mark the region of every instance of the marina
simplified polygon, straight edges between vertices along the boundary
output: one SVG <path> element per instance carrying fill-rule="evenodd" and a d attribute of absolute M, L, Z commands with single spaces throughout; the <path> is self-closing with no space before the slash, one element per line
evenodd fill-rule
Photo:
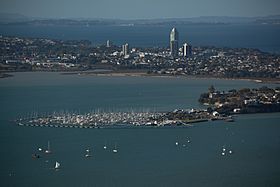
<path fill-rule="evenodd" d="M 33 117 L 21 118 L 14 121 L 20 126 L 43 127 L 53 127 L 57 128 L 61 127 L 68 128 L 103 128 L 138 127 L 147 127 L 151 126 L 155 127 L 166 126 L 183 126 L 188 127 L 192 126 L 191 123 L 205 122 L 206 121 L 217 120 L 234 121 L 231 116 L 217 116 L 216 113 L 211 114 L 205 110 L 196 110 L 192 109 L 186 110 L 179 110 L 177 109 L 171 112 L 93 112 L 84 114 L 70 113 L 58 113 L 54 112 L 53 114 L 45 116 L 31 115 Z"/>
<path fill-rule="evenodd" d="M 88 113 L 83 115 L 79 114 L 71 113 L 54 113 L 51 115 L 45 116 L 25 118 L 21 118 L 16 121 L 19 126 L 44 127 L 43 126 L 49 127 L 53 127 L 58 128 L 58 127 L 71 128 L 97 128 L 110 127 L 114 126 L 115 127 L 138 126 L 147 125 L 157 124 L 156 119 L 164 114 L 164 113 L 137 112 L 118 112 L 114 113 L 112 112 L 104 113 L 106 112 L 98 113 Z"/>

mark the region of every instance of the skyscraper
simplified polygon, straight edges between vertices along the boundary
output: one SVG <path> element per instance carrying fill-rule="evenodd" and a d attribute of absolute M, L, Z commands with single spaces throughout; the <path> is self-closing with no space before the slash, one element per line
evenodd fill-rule
<path fill-rule="evenodd" d="M 108 48 L 112 46 L 112 42 L 109 40 L 107 40 L 106 44 L 106 48 L 107 46 Z"/>
<path fill-rule="evenodd" d="M 122 52 L 124 56 L 130 55 L 129 54 L 129 44 L 127 43 L 123 45 L 122 46 Z"/>
<path fill-rule="evenodd" d="M 176 28 L 174 28 L 171 30 L 170 37 L 170 53 L 172 57 L 177 57 L 178 55 L 179 48 L 178 45 L 179 36 L 178 32 Z"/>
<path fill-rule="evenodd" d="M 191 45 L 190 45 L 186 43 L 184 43 L 183 46 L 183 56 L 186 57 L 190 57 L 192 52 L 192 49 Z"/>

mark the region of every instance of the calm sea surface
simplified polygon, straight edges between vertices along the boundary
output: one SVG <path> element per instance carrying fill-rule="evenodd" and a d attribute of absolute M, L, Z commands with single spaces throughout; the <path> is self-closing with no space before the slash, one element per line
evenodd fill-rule
<path fill-rule="evenodd" d="M 189 128 L 155 128 L 113 129 L 83 129 L 32 127 L 19 127 L 11 121 L 34 111 L 41 113 L 49 113 L 62 110 L 88 112 L 93 109 L 110 110 L 141 110 L 145 109 L 165 111 L 180 108 L 196 108 L 201 107 L 197 101 L 200 93 L 206 91 L 211 83 L 218 89 L 226 90 L 234 88 L 259 87 L 265 85 L 247 81 L 234 80 L 140 77 L 105 77 L 70 75 L 61 75 L 57 73 L 15 73 L 14 77 L 0 79 L 0 160 L 1 164 L 0 175 L 0 186 L 38 187 L 63 186 L 83 187 L 88 186 L 235 186 L 280 186 L 280 113 L 243 115 L 237 117 L 235 122 L 231 123 L 219 121 L 201 123 Z M 39 159 L 32 159 L 31 154 L 38 152 L 38 147 L 47 148 L 47 141 L 51 142 L 52 155 L 44 155 Z M 87 148 L 92 150 L 93 157 L 86 159 L 84 155 Z M 234 154 L 221 155 L 223 145 Z M 62 167 L 59 171 L 52 170 L 56 161 L 60 162 Z M 117 154 L 111 152 L 116 143 L 119 150 Z M 103 149 L 105 142 L 108 149 Z M 191 139 L 191 143 L 187 143 L 187 139 Z M 265 84 L 274 87 L 278 85 Z M 174 142 L 180 142 L 177 147 Z"/>
<path fill-rule="evenodd" d="M 39 37 L 60 39 L 67 40 L 79 40 L 84 39 L 92 41 L 93 45 L 100 44 L 105 44 L 106 40 L 111 40 L 114 44 L 120 45 L 128 42 L 131 47 L 151 47 L 162 46 L 167 47 L 169 44 L 169 34 L 172 26 L 135 26 L 131 27 L 119 26 L 93 26 L 89 27 L 83 26 L 25 26 L 21 25 L 5 26 L 1 25 L 0 28 L 0 35 L 32 37 Z M 231 24 L 227 25 L 200 25 L 184 25 L 178 26 L 180 46 L 186 41 L 195 46 L 207 46 L 211 45 L 221 47 L 225 46 L 228 47 L 244 47 L 260 49 L 267 52 L 280 53 L 280 39 L 279 35 L 280 31 L 280 25 Z"/>

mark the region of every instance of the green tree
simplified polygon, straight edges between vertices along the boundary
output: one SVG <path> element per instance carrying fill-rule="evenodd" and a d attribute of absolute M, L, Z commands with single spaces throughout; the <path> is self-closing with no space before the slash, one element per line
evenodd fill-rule
<path fill-rule="evenodd" d="M 214 93 L 215 91 L 215 89 L 213 85 L 211 85 L 208 90 L 210 94 L 211 93 Z"/>

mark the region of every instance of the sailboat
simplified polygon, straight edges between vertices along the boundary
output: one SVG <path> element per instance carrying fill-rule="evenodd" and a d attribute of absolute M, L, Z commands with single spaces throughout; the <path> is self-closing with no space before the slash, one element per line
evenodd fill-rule
<path fill-rule="evenodd" d="M 107 148 L 106 141 L 104 145 L 103 148 L 104 149 L 106 150 Z"/>
<path fill-rule="evenodd" d="M 113 150 L 113 153 L 117 153 L 118 151 L 116 147 L 116 143 L 115 146 Z"/>
<path fill-rule="evenodd" d="M 90 150 L 88 149 L 86 150 L 87 154 L 86 152 L 85 157 L 91 157 Z"/>
<path fill-rule="evenodd" d="M 55 169 L 60 169 L 60 163 L 56 161 L 54 168 Z"/>
<path fill-rule="evenodd" d="M 50 154 L 51 153 L 50 146 L 50 142 L 48 140 L 48 146 L 47 150 L 45 150 L 46 155 L 47 154 Z"/>

